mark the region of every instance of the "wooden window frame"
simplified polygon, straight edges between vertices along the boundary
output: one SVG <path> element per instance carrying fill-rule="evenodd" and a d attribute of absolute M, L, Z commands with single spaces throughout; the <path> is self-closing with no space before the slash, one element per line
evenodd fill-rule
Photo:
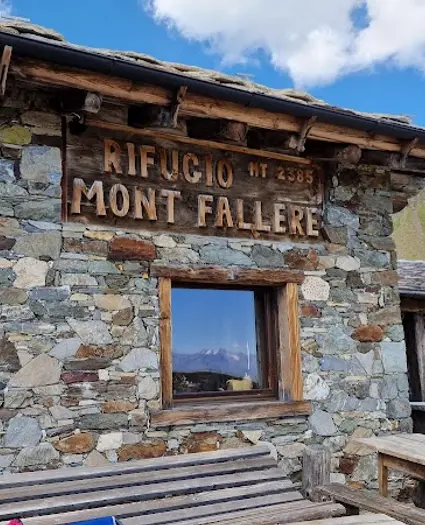
<path fill-rule="evenodd" d="M 151 275 L 158 278 L 160 317 L 160 358 L 162 410 L 152 413 L 152 425 L 157 426 L 166 426 L 172 424 L 185 424 L 206 421 L 246 420 L 293 415 L 306 415 L 311 413 L 311 404 L 303 399 L 299 313 L 298 308 L 298 285 L 303 282 L 304 276 L 302 272 L 294 270 L 266 269 L 226 269 L 214 267 L 194 268 L 176 268 L 152 265 Z M 264 300 L 264 316 L 267 317 L 266 328 L 277 334 L 275 358 L 274 356 L 276 377 L 268 378 L 277 385 L 277 391 L 274 396 L 261 396 L 254 393 L 229 396 L 216 394 L 211 396 L 211 405 L 206 395 L 200 404 L 198 397 L 191 406 L 190 399 L 179 400 L 173 399 L 172 372 L 171 297 L 172 283 L 184 283 L 189 286 L 198 284 L 207 286 L 216 285 L 236 287 L 270 287 L 274 300 Z"/>

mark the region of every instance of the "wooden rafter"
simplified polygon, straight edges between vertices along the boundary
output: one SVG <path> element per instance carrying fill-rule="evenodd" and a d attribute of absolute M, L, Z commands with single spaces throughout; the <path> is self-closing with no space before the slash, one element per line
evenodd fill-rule
<path fill-rule="evenodd" d="M 419 141 L 418 137 L 414 139 L 404 144 L 401 149 L 401 152 L 399 164 L 400 164 L 400 168 L 404 168 L 408 157 L 411 153 L 414 147 L 416 147 Z"/>
<path fill-rule="evenodd" d="M 308 136 L 317 120 L 317 116 L 312 116 L 304 121 L 302 125 L 298 136 L 292 135 L 288 141 L 288 147 L 295 150 L 299 153 L 302 153 L 305 149 L 305 144 Z"/>
<path fill-rule="evenodd" d="M 82 70 L 52 66 L 40 61 L 21 60 L 11 64 L 11 71 L 17 78 L 29 81 L 57 87 L 71 87 L 100 93 L 104 96 L 128 103 L 141 104 L 145 103 L 170 106 L 173 100 L 173 92 L 162 87 L 136 83 L 130 80 Z M 178 111 L 181 116 L 211 118 L 232 120 L 246 123 L 251 127 L 296 133 L 300 132 L 299 119 L 290 115 L 272 112 L 256 108 L 247 109 L 244 105 L 225 101 L 191 93 L 187 93 Z M 321 122 L 316 122 L 308 135 L 308 139 L 345 144 L 355 144 L 365 149 L 400 153 L 400 141 L 395 137 L 384 135 L 376 135 L 372 137 L 369 132 Z M 425 145 L 417 145 L 408 153 L 414 157 L 425 158 Z"/>
<path fill-rule="evenodd" d="M 5 46 L 2 55 L 0 65 L 0 97 L 3 98 L 5 94 L 10 63 L 12 54 L 12 46 Z"/>
<path fill-rule="evenodd" d="M 186 86 L 181 86 L 176 93 L 171 107 L 171 118 L 172 126 L 177 129 L 178 122 L 178 118 L 180 107 L 186 95 L 188 87 Z"/>

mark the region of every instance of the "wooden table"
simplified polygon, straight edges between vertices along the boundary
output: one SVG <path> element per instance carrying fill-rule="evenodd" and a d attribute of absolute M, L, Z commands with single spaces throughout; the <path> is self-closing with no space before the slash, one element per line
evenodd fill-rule
<path fill-rule="evenodd" d="M 421 434 L 399 434 L 382 437 L 360 438 L 354 440 L 358 443 L 365 445 L 378 452 L 378 471 L 379 487 L 381 495 L 387 496 L 388 492 L 388 468 L 393 469 L 407 474 L 420 481 L 425 482 L 425 435 Z"/>

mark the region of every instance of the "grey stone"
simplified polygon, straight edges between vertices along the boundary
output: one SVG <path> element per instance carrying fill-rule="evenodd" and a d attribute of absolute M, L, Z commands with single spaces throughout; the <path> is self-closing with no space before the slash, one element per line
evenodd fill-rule
<path fill-rule="evenodd" d="M 377 467 L 377 457 L 369 455 L 366 455 L 361 457 L 352 475 L 352 481 L 364 481 L 369 482 L 373 479 L 376 479 Z"/>
<path fill-rule="evenodd" d="M 397 398 L 398 392 L 397 377 L 391 376 L 385 376 L 381 384 L 380 393 L 382 400 L 389 400 Z"/>
<path fill-rule="evenodd" d="M 375 412 L 379 410 L 380 408 L 380 402 L 378 399 L 370 398 L 372 397 L 367 397 L 367 398 L 360 400 L 358 409 L 362 412 Z"/>
<path fill-rule="evenodd" d="M 403 394 L 408 394 L 409 390 L 409 383 L 408 378 L 406 374 L 398 374 L 397 377 L 397 385 L 400 393 Z"/>
<path fill-rule="evenodd" d="M 42 437 L 42 432 L 36 419 L 28 417 L 18 417 L 16 416 L 10 420 L 4 440 L 5 440 L 5 446 L 9 448 L 19 448 L 37 445 Z"/>
<path fill-rule="evenodd" d="M 175 248 L 177 244 L 171 236 L 163 234 L 154 237 L 153 241 L 155 245 L 156 246 L 160 248 Z"/>
<path fill-rule="evenodd" d="M 284 265 L 284 261 L 283 257 L 281 253 L 261 244 L 257 244 L 252 248 L 252 252 L 251 256 L 255 263 L 260 267 L 279 267 Z"/>
<path fill-rule="evenodd" d="M 60 287 L 45 287 L 32 289 L 30 293 L 30 298 L 34 300 L 53 301 L 63 301 L 69 298 L 71 294 L 69 286 L 62 286 Z"/>
<path fill-rule="evenodd" d="M 387 373 L 407 372 L 406 350 L 404 342 L 389 342 L 385 341 L 381 343 L 381 353 L 384 370 Z"/>
<path fill-rule="evenodd" d="M 199 254 L 195 251 L 191 249 L 178 246 L 174 248 L 162 248 L 158 249 L 159 254 L 161 259 L 172 262 L 177 262 L 182 264 L 195 263 L 199 261 Z"/>
<path fill-rule="evenodd" d="M 44 221 L 60 222 L 61 218 L 61 199 L 44 199 L 42 200 L 30 201 L 20 204 L 15 207 L 15 216 L 20 219 L 30 219 Z"/>
<path fill-rule="evenodd" d="M 330 392 L 330 388 L 328 384 L 316 373 L 312 373 L 307 376 L 304 380 L 303 388 L 304 390 L 304 399 L 311 400 L 323 400 L 327 398 Z"/>
<path fill-rule="evenodd" d="M 62 320 L 68 317 L 75 319 L 83 319 L 88 317 L 88 312 L 83 306 L 73 303 L 62 301 L 47 301 L 43 303 L 35 301 L 31 303 L 31 307 L 38 317 L 48 317 L 52 319 Z"/>
<path fill-rule="evenodd" d="M 12 463 L 15 457 L 13 454 L 7 454 L 5 455 L 0 455 L 0 468 L 8 468 Z"/>
<path fill-rule="evenodd" d="M 332 226 L 338 227 L 342 227 L 346 226 L 354 230 L 359 230 L 359 217 L 355 214 L 346 208 L 336 206 L 328 205 L 326 209 L 325 216 L 325 222 Z"/>
<path fill-rule="evenodd" d="M 80 421 L 80 429 L 83 430 L 108 430 L 108 431 L 121 428 L 126 427 L 128 422 L 128 418 L 126 414 L 120 413 L 114 413 L 110 414 L 90 414 L 81 416 Z"/>
<path fill-rule="evenodd" d="M 394 399 L 388 402 L 387 409 L 388 417 L 393 419 L 406 418 L 411 417 L 411 407 L 408 399 L 398 398 L 399 399 Z"/>
<path fill-rule="evenodd" d="M 120 368 L 125 372 L 129 372 L 138 370 L 149 369 L 158 370 L 158 357 L 156 353 L 146 348 L 133 348 L 122 360 L 120 364 Z"/>
<path fill-rule="evenodd" d="M 346 374 L 360 374 L 364 373 L 363 368 L 358 361 L 341 359 L 333 356 L 326 355 L 320 361 L 320 367 L 322 371 L 342 372 Z"/>
<path fill-rule="evenodd" d="M 16 205 L 28 199 L 28 192 L 22 187 L 15 184 L 10 184 L 0 183 L 0 199 L 3 204 Z"/>
<path fill-rule="evenodd" d="M 336 267 L 345 271 L 351 271 L 358 270 L 360 267 L 360 263 L 356 258 L 349 256 L 341 256 L 336 258 Z"/>
<path fill-rule="evenodd" d="M 101 466 L 110 465 L 110 462 L 101 454 L 96 450 L 93 450 L 93 451 L 89 453 L 85 461 L 85 465 L 89 467 L 96 467 Z"/>
<path fill-rule="evenodd" d="M 71 287 L 82 286 L 97 286 L 97 282 L 96 278 L 90 275 L 84 274 L 73 274 L 70 273 L 61 275 L 61 285 Z"/>
<path fill-rule="evenodd" d="M 227 247 L 218 246 L 214 245 L 208 245 L 201 248 L 200 253 L 201 261 L 207 263 L 211 264 L 228 265 L 243 265 L 247 266 L 252 265 L 252 261 L 247 255 L 240 251 L 233 250 Z"/>
<path fill-rule="evenodd" d="M 10 160 L 2 159 L 0 159 L 0 182 L 5 183 L 12 183 L 16 180 L 14 172 L 14 161 Z"/>
<path fill-rule="evenodd" d="M 82 341 L 85 345 L 103 345 L 112 343 L 112 338 L 108 330 L 107 324 L 102 321 L 80 321 L 72 318 L 68 318 L 67 321 L 70 326 Z"/>
<path fill-rule="evenodd" d="M 13 250 L 16 253 L 20 255 L 28 256 L 37 258 L 44 257 L 51 259 L 57 259 L 60 254 L 62 242 L 61 233 L 58 231 L 50 231 L 48 232 L 29 234 L 18 238 Z"/>
<path fill-rule="evenodd" d="M 123 345 L 135 346 L 146 345 L 148 342 L 148 334 L 146 329 L 141 319 L 136 317 L 131 324 L 125 329 L 121 337 L 120 342 Z"/>
<path fill-rule="evenodd" d="M 352 353 L 356 350 L 357 346 L 355 341 L 347 334 L 341 326 L 336 324 L 329 327 L 327 334 L 323 338 L 323 342 L 321 346 L 326 349 L 326 353 L 330 354 L 347 353 Z"/>
<path fill-rule="evenodd" d="M 139 399 L 151 400 L 159 396 L 159 383 L 153 380 L 151 376 L 147 376 L 140 379 L 138 387 L 138 393 Z"/>
<path fill-rule="evenodd" d="M 396 342 L 400 342 L 404 340 L 404 330 L 402 325 L 394 325 L 390 327 L 386 330 L 386 334 L 392 341 Z"/>
<path fill-rule="evenodd" d="M 28 293 L 24 290 L 12 288 L 7 288 L 3 289 L 0 289 L 0 305 L 10 305 L 14 306 L 24 304 L 28 297 Z"/>
<path fill-rule="evenodd" d="M 0 286 L 3 287 L 7 287 L 11 286 L 14 281 L 16 277 L 16 275 L 12 269 L 8 268 L 0 268 Z"/>
<path fill-rule="evenodd" d="M 346 227 L 334 227 L 327 225 L 323 225 L 323 232 L 326 238 L 332 243 L 336 244 L 347 245 L 348 241 L 348 231 Z"/>
<path fill-rule="evenodd" d="M 26 404 L 28 400 L 32 397 L 31 392 L 24 390 L 8 390 L 4 396 L 4 408 L 13 409 L 19 408 Z"/>
<path fill-rule="evenodd" d="M 21 450 L 14 463 L 15 466 L 20 467 L 31 467 L 36 466 L 47 465 L 59 459 L 59 452 L 56 451 L 50 443 L 43 443 L 39 445 L 34 447 L 28 447 Z"/>
<path fill-rule="evenodd" d="M 34 314 L 29 307 L 24 305 L 11 306 L 3 306 L 0 316 L 0 320 L 7 321 L 26 321 L 34 319 Z"/>
<path fill-rule="evenodd" d="M 354 255 L 360 260 L 361 266 L 367 267 L 378 268 L 387 268 L 390 263 L 390 256 L 387 252 L 383 252 L 372 250 L 356 249 L 358 250 L 354 250 Z"/>
<path fill-rule="evenodd" d="M 0 216 L 7 217 L 14 217 L 15 214 L 14 211 L 13 207 L 9 206 L 1 201 L 0 202 Z"/>
<path fill-rule="evenodd" d="M 59 148 L 46 146 L 29 146 L 23 149 L 20 166 L 21 176 L 24 180 L 29 180 L 37 182 L 46 183 L 60 184 L 62 174 L 61 155 Z"/>
<path fill-rule="evenodd" d="M 62 258 L 54 262 L 53 267 L 54 270 L 58 270 L 67 273 L 87 273 L 88 269 L 88 262 L 84 261 L 66 258 Z"/>
<path fill-rule="evenodd" d="M 69 420 L 74 418 L 75 415 L 76 414 L 67 408 L 59 405 L 55 405 L 50 408 L 50 412 L 53 417 L 57 420 Z"/>
<path fill-rule="evenodd" d="M 343 391 L 337 391 L 333 390 L 330 396 L 330 400 L 326 404 L 326 409 L 330 412 L 348 412 L 357 410 L 359 406 L 359 400 L 356 398 L 348 395 Z"/>
<path fill-rule="evenodd" d="M 112 262 L 106 261 L 89 261 L 87 270 L 90 275 L 99 275 L 118 274 L 120 273 L 116 266 Z"/>
<path fill-rule="evenodd" d="M 397 304 L 397 306 L 392 306 L 383 308 L 375 312 L 369 313 L 369 319 L 370 323 L 382 325 L 391 324 L 401 324 L 401 315 L 400 308 Z"/>
<path fill-rule="evenodd" d="M 361 353 L 357 352 L 353 357 L 354 360 L 358 360 L 366 375 L 372 375 L 373 370 L 374 356 L 374 351 L 372 350 L 367 353 Z"/>
<path fill-rule="evenodd" d="M 335 434 L 337 430 L 332 418 L 331 414 L 322 410 L 315 410 L 309 419 L 310 426 L 314 433 L 320 436 L 330 436 Z"/>
<path fill-rule="evenodd" d="M 62 361 L 66 359 L 75 355 L 82 343 L 81 339 L 74 337 L 75 338 L 66 339 L 55 345 L 49 353 L 49 355 L 57 359 Z"/>
<path fill-rule="evenodd" d="M 61 366 L 58 360 L 45 354 L 40 354 L 33 359 L 16 373 L 11 379 L 9 383 L 10 386 L 25 388 L 30 388 L 54 384 L 59 382 L 61 371 Z"/>
<path fill-rule="evenodd" d="M 45 286 L 46 275 L 49 268 L 47 263 L 31 257 L 24 257 L 17 262 L 14 267 L 14 271 L 16 275 L 16 278 L 13 285 L 17 288 L 26 289 L 30 289 L 39 286 Z"/>

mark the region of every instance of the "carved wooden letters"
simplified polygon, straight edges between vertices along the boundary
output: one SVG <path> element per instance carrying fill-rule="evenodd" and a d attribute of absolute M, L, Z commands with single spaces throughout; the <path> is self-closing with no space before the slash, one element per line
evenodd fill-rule
<path fill-rule="evenodd" d="M 319 237 L 323 191 L 321 171 L 314 165 L 290 163 L 276 155 L 257 158 L 245 153 L 215 150 L 194 144 L 182 144 L 160 137 L 153 139 L 148 137 L 136 140 L 124 133 L 114 133 L 114 137 L 105 137 L 101 130 L 91 129 L 81 137 L 70 136 L 67 145 L 67 202 L 68 220 L 91 221 L 112 224 L 118 226 L 209 235 L 223 235 L 231 237 L 280 238 L 286 236 Z"/>

